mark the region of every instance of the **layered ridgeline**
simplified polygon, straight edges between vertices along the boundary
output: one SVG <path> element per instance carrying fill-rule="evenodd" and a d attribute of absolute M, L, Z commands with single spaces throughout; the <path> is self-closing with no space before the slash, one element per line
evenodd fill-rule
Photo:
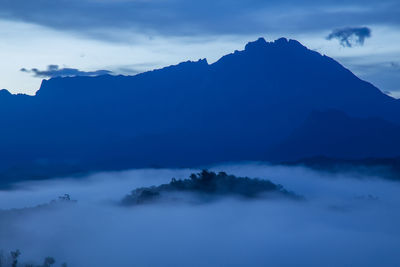
<path fill-rule="evenodd" d="M 257 160 L 291 160 L 319 155 L 353 158 L 392 156 L 400 152 L 400 115 L 400 101 L 386 95 L 369 83 L 361 80 L 334 60 L 306 48 L 296 41 L 282 38 L 273 42 L 267 42 L 262 38 L 246 45 L 245 50 L 232 52 L 211 65 L 205 60 L 184 63 L 132 76 L 111 76 L 58 78 L 44 80 L 40 89 L 35 96 L 11 95 L 5 90 L 0 91 L 0 161 L 3 179 L 15 179 L 24 175 L 41 177 L 55 173 L 59 175 L 72 172 L 102 169 L 116 169 L 136 167 L 173 167 L 202 165 L 224 161 Z M 382 124 L 384 131 L 378 132 Z"/>

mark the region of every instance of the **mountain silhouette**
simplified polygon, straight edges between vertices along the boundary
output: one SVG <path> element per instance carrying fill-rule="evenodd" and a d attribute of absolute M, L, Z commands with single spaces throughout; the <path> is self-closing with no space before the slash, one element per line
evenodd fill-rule
<path fill-rule="evenodd" d="M 345 113 L 333 110 L 326 111 L 313 111 L 299 128 L 293 131 L 291 135 L 284 141 L 278 145 L 273 153 L 275 157 L 280 157 L 285 161 L 320 157 L 322 155 L 325 157 L 333 159 L 346 157 L 344 158 L 348 160 L 364 158 L 383 158 L 388 157 L 393 158 L 399 155 L 400 145 L 396 140 L 400 134 L 400 126 L 375 117 L 367 118 L 355 118 L 347 116 Z"/>
<path fill-rule="evenodd" d="M 397 153 L 399 142 L 391 130 L 397 133 L 400 122 L 400 101 L 385 94 L 368 82 L 361 80 L 333 59 L 308 49 L 296 41 L 282 38 L 270 43 L 261 38 L 253 42 L 248 43 L 243 51 L 236 51 L 209 65 L 205 59 L 194 62 L 190 61 L 133 76 L 111 76 L 54 78 L 44 81 L 35 96 L 13 95 L 5 90 L 0 90 L 0 123 L 2 127 L 0 134 L 0 174 L 4 179 L 18 179 L 17 169 L 37 178 L 80 171 L 119 169 L 137 167 L 179 167 L 204 165 L 224 161 L 257 160 L 286 160 L 313 154 L 358 158 L 369 156 L 391 156 Z M 360 135 L 357 145 L 350 151 L 348 142 L 354 141 L 339 136 Z M 332 140 L 341 137 L 342 141 L 323 146 L 316 150 L 317 145 L 327 139 Z M 352 125 L 348 120 L 355 120 L 361 128 Z M 385 131 L 381 136 L 378 130 L 383 124 Z M 332 109 L 344 115 L 332 114 Z M 375 130 L 373 136 L 369 131 L 370 127 Z M 318 127 L 324 127 L 319 136 Z M 309 123 L 310 114 L 315 118 Z M 317 116 L 313 111 L 322 111 Z M 386 145 L 380 148 L 383 141 Z M 372 150 L 367 149 L 371 144 Z"/>

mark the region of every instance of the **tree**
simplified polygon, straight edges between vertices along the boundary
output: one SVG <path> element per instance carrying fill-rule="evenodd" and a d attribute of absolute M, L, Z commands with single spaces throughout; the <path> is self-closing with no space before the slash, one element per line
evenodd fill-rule
<path fill-rule="evenodd" d="M 17 267 L 18 262 L 18 258 L 21 254 L 21 252 L 17 249 L 16 251 L 12 251 L 10 252 L 12 260 L 12 267 Z"/>
<path fill-rule="evenodd" d="M 43 264 L 43 267 L 49 267 L 53 264 L 55 263 L 55 259 L 51 257 L 46 257 Z"/>
<path fill-rule="evenodd" d="M 59 200 L 62 201 L 70 201 L 71 199 L 69 194 L 64 194 L 64 195 L 59 197 Z"/>

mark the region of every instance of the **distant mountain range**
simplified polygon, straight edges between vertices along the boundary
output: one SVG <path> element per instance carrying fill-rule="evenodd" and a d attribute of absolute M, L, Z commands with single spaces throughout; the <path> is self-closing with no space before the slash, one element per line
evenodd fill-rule
<path fill-rule="evenodd" d="M 400 155 L 400 101 L 385 94 L 368 82 L 361 80 L 333 59 L 308 49 L 296 41 L 282 38 L 270 43 L 261 38 L 256 41 L 248 43 L 243 51 L 236 51 L 209 65 L 205 59 L 194 62 L 184 62 L 177 65 L 132 76 L 111 76 L 56 78 L 44 81 L 35 96 L 13 95 L 6 90 L 0 90 L 0 174 L 3 180 L 14 180 L 22 177 L 40 178 L 49 175 L 60 175 L 83 171 L 120 169 L 138 167 L 180 167 L 205 165 L 225 161 L 260 160 L 276 161 L 295 160 L 305 157 L 328 156 L 350 159 L 358 159 L 368 157 L 390 157 Z"/>
<path fill-rule="evenodd" d="M 319 171 L 331 173 L 348 173 L 354 176 L 354 177 L 365 178 L 377 177 L 399 182 L 400 180 L 400 157 L 384 158 L 374 158 L 352 159 L 344 159 L 321 156 L 316 156 L 309 158 L 302 158 L 302 159 L 293 161 L 281 162 L 282 165 L 291 166 L 304 166 Z"/>

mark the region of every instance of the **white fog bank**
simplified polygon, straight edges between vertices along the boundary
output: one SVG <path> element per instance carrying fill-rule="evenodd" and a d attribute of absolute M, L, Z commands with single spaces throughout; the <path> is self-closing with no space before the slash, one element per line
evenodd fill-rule
<path fill-rule="evenodd" d="M 64 262 L 73 267 L 104 266 L 337 266 L 400 266 L 400 255 L 398 251 L 400 244 L 400 183 L 392 182 L 377 178 L 360 179 L 346 175 L 337 175 L 322 173 L 299 167 L 286 167 L 252 163 L 215 166 L 209 170 L 222 171 L 239 176 L 257 177 L 281 184 L 287 189 L 305 197 L 306 201 L 277 199 L 246 201 L 231 198 L 211 203 L 196 205 L 185 203 L 147 205 L 125 208 L 115 204 L 136 187 L 156 185 L 169 182 L 173 178 L 187 178 L 190 173 L 200 171 L 187 169 L 153 169 L 93 174 L 87 177 L 20 183 L 12 191 L 0 191 L 0 209 L 21 208 L 46 203 L 68 192 L 78 203 L 10 215 L 10 212 L 0 212 L 0 250 L 6 251 L 21 249 L 21 261 L 33 260 L 40 263 L 45 256 L 55 257 L 57 266 Z"/>

